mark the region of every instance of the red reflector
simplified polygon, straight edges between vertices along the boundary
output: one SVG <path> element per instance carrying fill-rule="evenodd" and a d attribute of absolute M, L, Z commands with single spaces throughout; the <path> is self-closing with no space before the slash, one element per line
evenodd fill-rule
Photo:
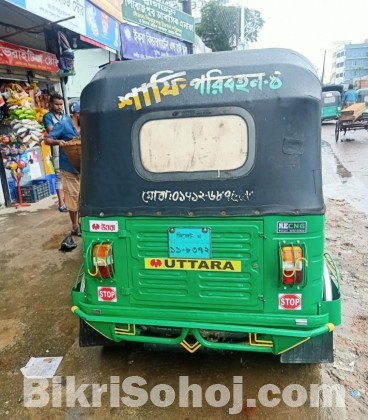
<path fill-rule="evenodd" d="M 303 257 L 303 252 L 301 246 L 283 246 L 282 249 L 282 283 L 288 285 L 298 284 L 302 283 L 303 279 L 303 260 L 305 260 Z"/>
<path fill-rule="evenodd" d="M 100 244 L 95 244 L 93 247 L 92 256 L 94 269 L 94 273 L 88 273 L 95 277 L 102 278 L 111 278 L 114 273 L 113 258 L 112 249 L 112 245 L 108 243 L 102 243 Z"/>

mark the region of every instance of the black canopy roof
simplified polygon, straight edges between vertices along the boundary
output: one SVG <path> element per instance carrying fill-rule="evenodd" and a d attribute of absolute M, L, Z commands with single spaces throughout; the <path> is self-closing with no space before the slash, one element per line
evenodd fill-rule
<path fill-rule="evenodd" d="M 165 215 L 176 216 L 282 214 L 318 214 L 324 212 L 321 171 L 321 132 L 320 125 L 321 85 L 312 65 L 307 59 L 294 51 L 282 49 L 264 49 L 142 60 L 115 62 L 102 69 L 82 92 L 81 100 L 82 150 L 81 215 Z M 151 118 L 152 112 L 159 112 L 160 118 L 177 116 L 221 114 L 222 110 L 247 115 L 246 122 L 253 132 L 254 153 L 252 165 L 245 175 L 216 179 L 176 179 L 160 180 L 143 178 L 136 166 L 140 122 Z M 158 82 L 161 94 L 159 102 L 153 93 L 152 83 L 168 75 L 170 87 L 176 72 L 178 77 L 184 79 L 177 95 L 163 93 L 164 81 Z M 215 81 L 217 75 L 220 81 L 239 80 L 245 89 L 223 88 L 221 93 L 207 93 L 206 83 Z M 138 108 L 132 97 L 138 91 L 139 101 Z M 149 101 L 143 97 L 145 88 L 149 93 Z M 204 85 L 198 85 L 201 77 L 205 79 Z"/>

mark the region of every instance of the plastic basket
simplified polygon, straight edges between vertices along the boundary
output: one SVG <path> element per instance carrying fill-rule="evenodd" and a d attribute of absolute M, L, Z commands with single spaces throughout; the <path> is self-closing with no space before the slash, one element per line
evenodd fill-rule
<path fill-rule="evenodd" d="M 47 180 L 47 178 L 45 177 L 41 177 L 43 178 L 38 178 L 31 181 L 33 185 L 37 185 L 45 183 Z"/>
<path fill-rule="evenodd" d="M 11 178 L 9 178 L 7 179 L 9 192 L 11 201 L 16 201 L 17 199 L 16 186 L 16 182 Z"/>
<path fill-rule="evenodd" d="M 76 170 L 80 171 L 81 153 L 81 140 L 76 138 L 67 142 L 65 146 L 62 146 L 63 151 L 64 151 L 68 158 L 70 162 Z"/>
<path fill-rule="evenodd" d="M 54 174 L 48 174 L 50 175 L 46 175 L 46 177 L 49 183 L 49 186 L 51 195 L 55 195 L 57 193 L 56 188 L 56 175 Z"/>
<path fill-rule="evenodd" d="M 50 190 L 48 181 L 47 180 L 41 183 L 37 182 L 36 184 L 31 183 L 24 186 L 21 186 L 21 190 L 22 198 L 23 202 L 32 203 L 38 202 L 39 201 L 49 196 L 50 196 Z"/>

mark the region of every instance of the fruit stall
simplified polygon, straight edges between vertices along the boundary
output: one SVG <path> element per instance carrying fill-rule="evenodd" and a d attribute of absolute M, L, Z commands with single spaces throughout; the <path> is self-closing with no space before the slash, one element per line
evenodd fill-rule
<path fill-rule="evenodd" d="M 1 184 L 7 206 L 13 206 L 17 207 L 34 203 L 56 192 L 54 188 L 54 171 L 52 163 L 50 147 L 45 145 L 43 141 L 45 130 L 42 123 L 43 117 L 48 111 L 49 93 L 60 90 L 60 80 L 57 76 L 58 67 L 56 57 L 52 54 L 36 50 L 26 49 L 16 45 L 0 41 L 0 151 L 2 159 L 0 159 L 0 170 Z"/>
<path fill-rule="evenodd" d="M 0 94 L 2 98 L 0 121 L 0 144 L 2 160 L 5 170 L 10 198 L 12 202 L 16 202 L 22 205 L 22 201 L 33 202 L 50 195 L 50 186 L 45 183 L 46 176 L 53 173 L 50 147 L 43 145 L 44 128 L 42 124 L 43 115 L 48 112 L 47 107 L 48 95 L 43 94 L 39 87 L 35 83 L 19 82 L 21 83 L 7 82 L 0 83 Z M 42 196 L 38 193 L 41 189 L 43 192 Z"/>

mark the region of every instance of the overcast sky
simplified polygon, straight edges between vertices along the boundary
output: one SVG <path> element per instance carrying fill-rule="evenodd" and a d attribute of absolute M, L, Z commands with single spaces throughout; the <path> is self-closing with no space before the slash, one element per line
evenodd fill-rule
<path fill-rule="evenodd" d="M 363 43 L 368 37 L 368 0 L 247 0 L 230 0 L 234 4 L 244 5 L 249 8 L 259 10 L 265 23 L 263 29 L 259 32 L 258 42 L 249 44 L 251 48 L 283 47 L 293 49 L 306 56 L 316 67 L 320 73 L 322 67 L 324 50 L 326 49 L 326 67 L 325 72 L 329 77 L 334 41 L 350 41 L 354 43 Z"/>

